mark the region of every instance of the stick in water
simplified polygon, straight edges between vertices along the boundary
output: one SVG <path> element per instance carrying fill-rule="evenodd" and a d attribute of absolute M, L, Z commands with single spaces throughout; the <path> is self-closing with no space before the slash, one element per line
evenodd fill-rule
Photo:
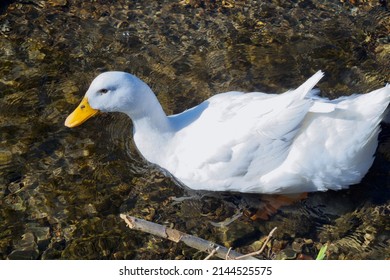
<path fill-rule="evenodd" d="M 174 229 L 168 228 L 165 226 L 161 225 L 141 219 L 123 214 L 120 214 L 120 217 L 125 221 L 129 228 L 134 229 L 148 233 L 173 241 L 177 243 L 182 242 L 188 246 L 196 249 L 202 251 L 209 253 L 209 257 L 214 256 L 218 257 L 222 259 L 246 259 L 259 260 L 251 256 L 243 255 L 235 251 L 214 243 L 195 236 L 190 235 Z"/>

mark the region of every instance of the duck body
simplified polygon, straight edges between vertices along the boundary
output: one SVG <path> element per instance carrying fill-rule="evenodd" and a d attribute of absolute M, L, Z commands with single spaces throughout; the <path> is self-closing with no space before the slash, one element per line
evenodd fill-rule
<path fill-rule="evenodd" d="M 134 141 L 139 151 L 145 159 L 165 169 L 189 188 L 197 190 L 228 191 L 253 193 L 282 194 L 332 190 L 339 190 L 360 182 L 373 163 L 381 121 L 390 100 L 390 87 L 387 86 L 367 94 L 356 95 L 330 100 L 318 96 L 318 91 L 312 89 L 324 74 L 320 70 L 298 88 L 281 94 L 267 94 L 259 92 L 244 93 L 235 91 L 215 95 L 197 106 L 176 115 L 166 116 L 154 93 L 146 84 L 133 75 L 121 72 L 107 72 L 100 75 L 93 81 L 84 99 L 92 111 L 117 111 L 125 113 L 132 119 L 134 128 Z M 82 121 L 75 122 L 78 108 L 67 118 L 66 125 L 71 127 L 79 124 L 88 118 L 90 113 Z"/>

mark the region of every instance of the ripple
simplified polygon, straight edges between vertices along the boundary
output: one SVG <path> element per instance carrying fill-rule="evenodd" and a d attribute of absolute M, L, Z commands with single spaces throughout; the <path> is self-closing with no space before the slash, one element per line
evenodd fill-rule
<path fill-rule="evenodd" d="M 180 186 L 172 177 L 142 160 L 132 140 L 132 124 L 127 117 L 119 114 L 101 115 L 72 130 L 63 127 L 64 118 L 78 103 L 95 75 L 105 70 L 122 70 L 134 73 L 151 85 L 168 114 L 181 112 L 217 93 L 232 90 L 278 92 L 294 87 L 312 72 L 322 69 L 327 73 L 319 85 L 324 95 L 333 97 L 372 90 L 389 80 L 389 13 L 372 1 L 189 1 L 186 5 L 173 1 L 118 1 L 110 5 L 100 2 L 56 0 L 37 5 L 14 3 L 3 5 L 0 16 L 0 164 L 0 258 L 86 259 L 91 258 L 124 259 L 203 258 L 190 250 L 176 244 L 153 242 L 153 248 L 149 248 L 153 237 L 127 231 L 117 217 L 120 211 L 128 211 L 132 214 L 225 244 L 236 244 L 246 251 L 277 225 L 272 255 L 298 258 L 297 252 L 314 258 L 322 243 L 329 242 L 329 257 L 333 259 L 385 259 L 389 254 L 388 211 L 390 198 L 388 190 L 389 146 L 385 138 L 380 144 L 373 167 L 363 182 L 345 191 L 310 194 L 305 200 L 277 207 L 259 195 L 225 194 L 201 194 L 180 203 L 173 203 L 172 197 L 194 194 Z M 384 124 L 382 136 L 388 134 L 388 127 Z M 225 226 L 215 228 L 212 223 Z"/>

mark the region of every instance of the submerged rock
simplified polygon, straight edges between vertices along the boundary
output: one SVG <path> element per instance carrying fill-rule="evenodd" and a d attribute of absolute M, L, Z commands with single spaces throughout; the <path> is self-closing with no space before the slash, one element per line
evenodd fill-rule
<path fill-rule="evenodd" d="M 192 200 L 174 204 L 172 198 L 193 195 L 156 168 L 145 163 L 136 151 L 131 138 L 131 122 L 120 115 L 100 115 L 96 120 L 90 120 L 87 128 L 70 131 L 63 127 L 65 116 L 86 90 L 91 79 L 98 73 L 108 70 L 121 70 L 134 73 L 152 86 L 167 113 L 178 113 L 195 105 L 214 94 L 230 90 L 281 92 L 295 86 L 316 70 L 323 69 L 327 77 L 318 85 L 330 97 L 368 91 L 390 81 L 389 12 L 377 1 L 195 1 L 124 1 L 15 0 L 0 3 L 0 179 L 0 257 L 6 259 L 113 258 L 117 259 L 178 258 L 205 258 L 202 253 L 128 230 L 116 216 L 123 211 L 218 242 L 251 250 L 260 246 L 259 240 L 276 226 L 271 253 L 282 258 L 315 258 L 318 245 L 329 241 L 329 258 L 388 258 L 390 245 L 388 228 L 389 200 L 388 174 L 389 164 L 388 126 L 384 125 L 376 161 L 365 181 L 347 191 L 312 194 L 303 202 L 273 210 L 272 215 L 264 214 L 256 196 L 250 196 L 255 203 L 248 206 L 244 197 L 236 194 L 196 194 Z M 244 215 L 233 221 L 228 218 L 245 211 L 260 214 L 251 219 Z M 260 221 L 255 217 L 267 217 Z"/>
<path fill-rule="evenodd" d="M 20 259 L 29 260 L 37 259 L 39 255 L 38 245 L 36 244 L 34 235 L 32 232 L 28 232 L 24 234 L 23 234 L 22 238 L 15 247 L 17 248 L 10 253 L 7 258 L 10 259 Z"/>

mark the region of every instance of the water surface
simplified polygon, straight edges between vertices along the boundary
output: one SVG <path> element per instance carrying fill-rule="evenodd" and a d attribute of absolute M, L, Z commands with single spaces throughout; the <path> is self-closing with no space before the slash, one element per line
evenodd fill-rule
<path fill-rule="evenodd" d="M 322 69 L 327 75 L 318 85 L 323 95 L 331 98 L 374 90 L 390 80 L 390 14 L 378 1 L 367 1 L 360 5 L 342 1 L 118 1 L 35 0 L 29 1 L 2 1 L 0 12 L 0 259 L 203 259 L 206 255 L 184 246 L 127 229 L 118 216 L 123 212 L 177 229 L 246 252 L 254 250 L 273 227 L 278 226 L 272 246 L 262 257 L 269 258 L 314 258 L 322 244 L 329 242 L 328 259 L 389 259 L 389 237 L 390 185 L 389 181 L 390 157 L 389 126 L 383 124 L 376 160 L 362 183 L 344 191 L 310 194 L 306 199 L 281 207 L 274 213 L 267 215 L 274 207 L 274 196 L 202 193 L 178 203 L 172 198 L 192 195 L 155 167 L 144 161 L 138 154 L 131 138 L 132 126 L 129 118 L 120 114 L 101 115 L 72 130 L 63 126 L 64 119 L 75 108 L 95 75 L 107 70 L 127 71 L 137 75 L 151 86 L 168 114 L 180 112 L 217 93 L 230 90 L 280 92 L 296 87 L 317 70 Z M 223 227 L 215 226 L 238 213 L 243 213 L 238 219 Z"/>

